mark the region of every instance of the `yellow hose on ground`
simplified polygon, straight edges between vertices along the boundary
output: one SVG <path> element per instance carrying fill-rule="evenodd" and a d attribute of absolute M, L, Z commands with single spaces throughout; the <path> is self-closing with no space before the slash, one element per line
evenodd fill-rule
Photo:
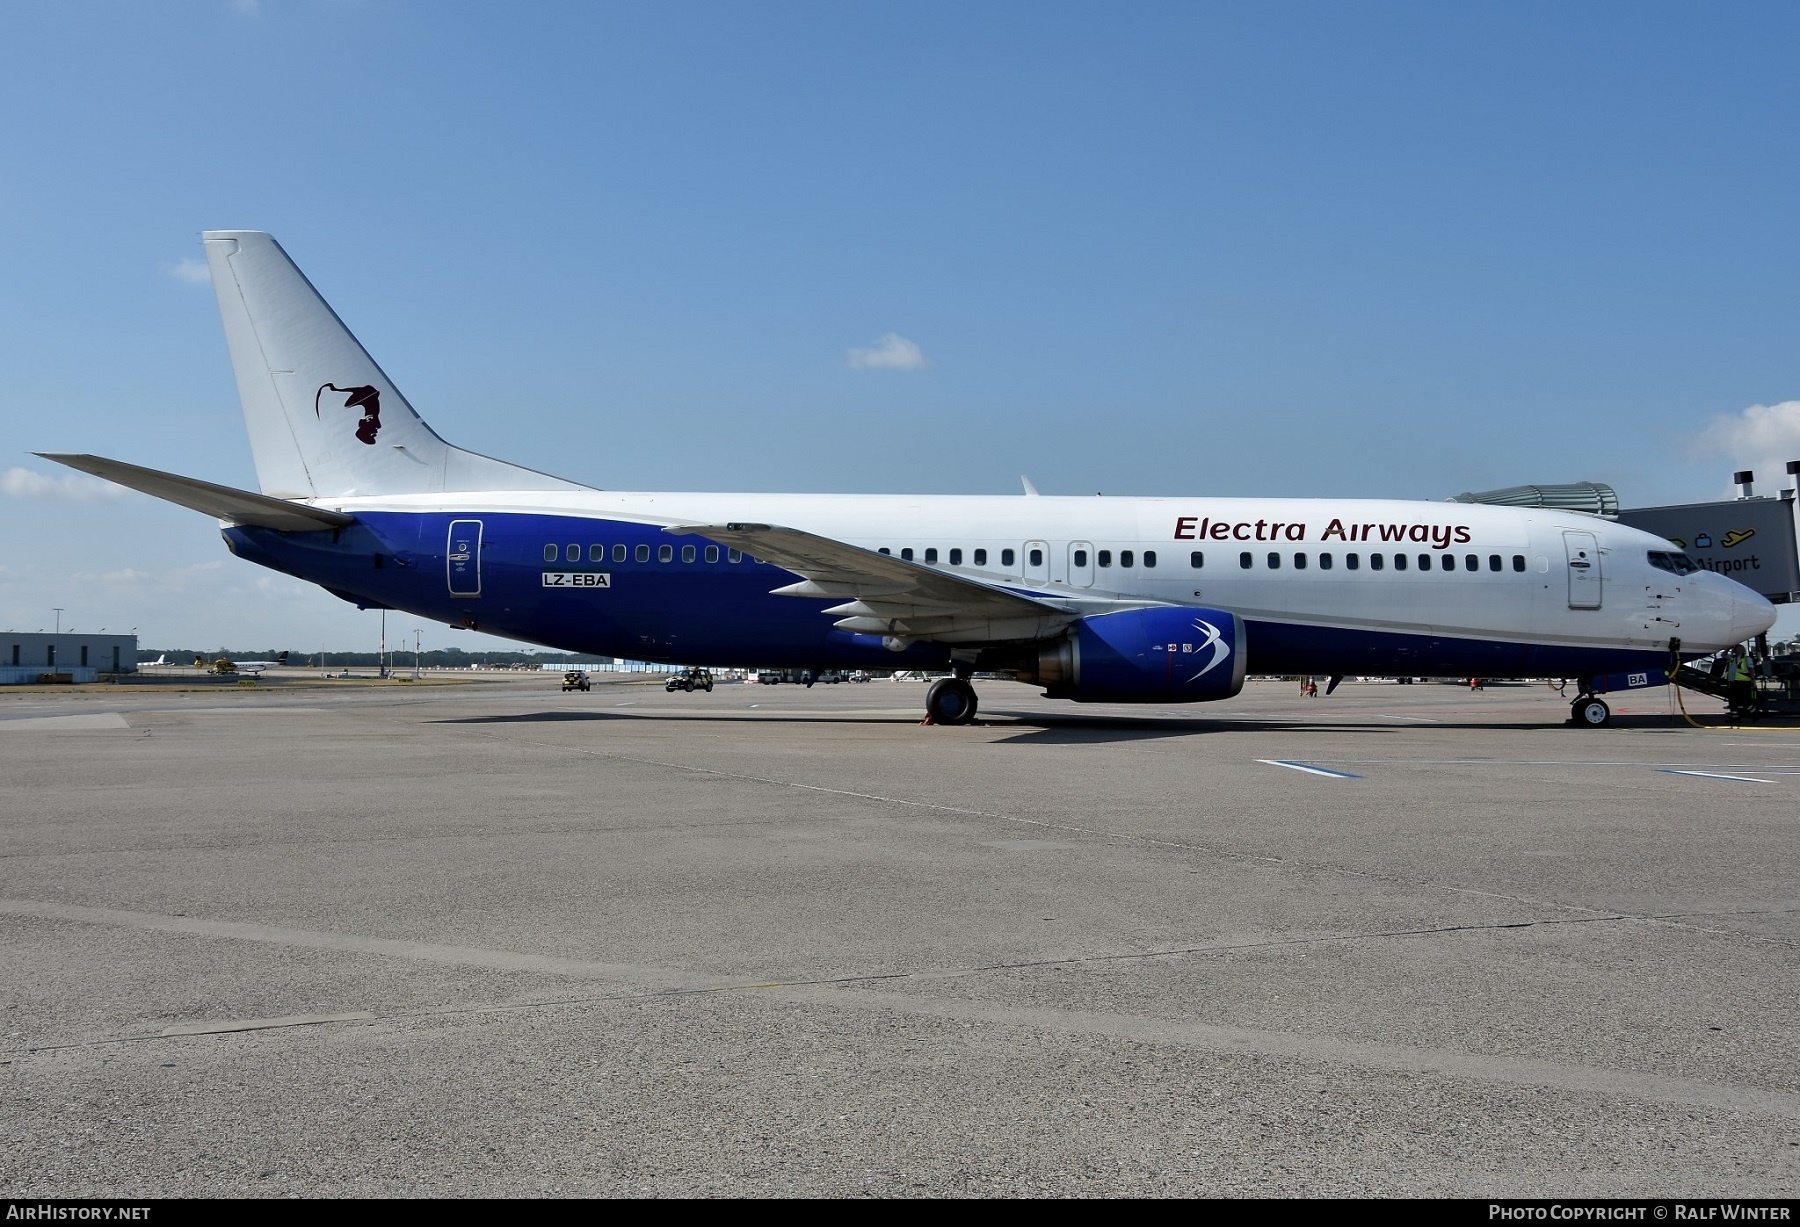
<path fill-rule="evenodd" d="M 1683 688 L 1679 680 L 1679 663 L 1670 674 L 1670 683 L 1674 690 L 1683 718 L 1694 728 L 1705 730 L 1707 727 L 1696 722 L 1686 710 L 1682 692 Z"/>

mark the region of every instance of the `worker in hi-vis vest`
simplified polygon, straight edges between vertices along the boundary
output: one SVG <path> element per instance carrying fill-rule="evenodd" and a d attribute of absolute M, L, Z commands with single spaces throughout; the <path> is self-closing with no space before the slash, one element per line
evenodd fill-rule
<path fill-rule="evenodd" d="M 1738 648 L 1733 654 L 1727 674 L 1729 684 L 1728 703 L 1732 709 L 1747 710 L 1754 705 L 1755 698 L 1753 665 L 1750 655 L 1744 648 Z"/>

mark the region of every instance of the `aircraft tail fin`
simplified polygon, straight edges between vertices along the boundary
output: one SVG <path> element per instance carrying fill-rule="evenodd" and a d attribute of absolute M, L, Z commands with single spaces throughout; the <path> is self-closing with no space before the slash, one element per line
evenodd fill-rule
<path fill-rule="evenodd" d="M 262 493 L 282 499 L 495 490 L 571 490 L 585 486 L 457 448 L 435 435 L 272 237 L 255 231 L 208 231 L 203 238 Z"/>

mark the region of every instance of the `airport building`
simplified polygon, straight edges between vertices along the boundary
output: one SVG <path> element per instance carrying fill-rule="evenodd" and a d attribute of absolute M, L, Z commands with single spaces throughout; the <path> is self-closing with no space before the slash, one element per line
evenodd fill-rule
<path fill-rule="evenodd" d="M 40 682 L 47 676 L 57 681 L 92 682 L 102 673 L 129 673 L 137 670 L 137 635 L 0 631 L 0 684 L 27 684 Z"/>

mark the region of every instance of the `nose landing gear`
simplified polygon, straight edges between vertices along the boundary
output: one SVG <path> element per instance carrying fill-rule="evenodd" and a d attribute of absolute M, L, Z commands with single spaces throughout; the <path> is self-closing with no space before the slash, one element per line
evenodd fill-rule
<path fill-rule="evenodd" d="M 1610 724 L 1611 710 L 1607 703 L 1593 694 L 1593 680 L 1590 676 L 1577 679 L 1578 695 L 1571 705 L 1571 716 L 1568 722 L 1569 726 L 1585 728 L 1601 728 Z"/>
<path fill-rule="evenodd" d="M 1602 699 L 1589 695 L 1576 699 L 1572 705 L 1570 724 L 1577 727 L 1592 728 L 1604 727 L 1610 723 L 1611 712 L 1609 707 Z"/>

